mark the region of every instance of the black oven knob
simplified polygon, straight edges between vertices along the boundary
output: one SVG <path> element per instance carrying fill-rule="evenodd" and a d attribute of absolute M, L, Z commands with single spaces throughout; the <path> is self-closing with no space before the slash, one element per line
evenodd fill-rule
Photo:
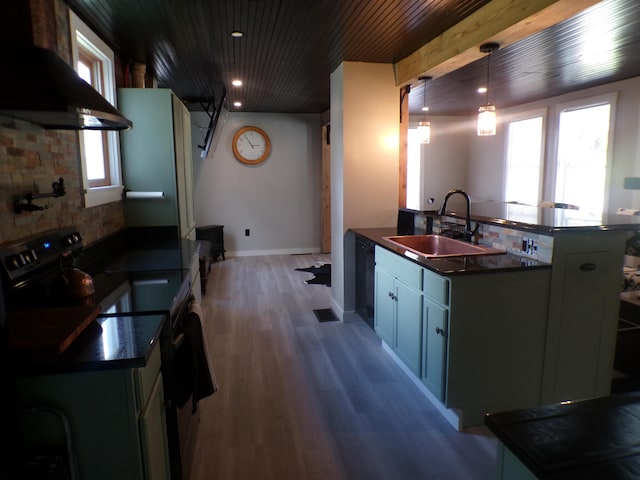
<path fill-rule="evenodd" d="M 79 233 L 78 232 L 74 232 L 63 237 L 62 239 L 62 243 L 67 246 L 72 246 L 80 242 L 82 239 Z"/>
<path fill-rule="evenodd" d="M 31 255 L 34 261 L 38 259 L 38 256 L 35 250 L 36 249 L 31 249 Z"/>
<path fill-rule="evenodd" d="M 9 270 L 14 270 L 20 268 L 22 265 L 21 260 L 19 255 L 13 255 L 9 257 L 8 257 L 5 263 Z"/>

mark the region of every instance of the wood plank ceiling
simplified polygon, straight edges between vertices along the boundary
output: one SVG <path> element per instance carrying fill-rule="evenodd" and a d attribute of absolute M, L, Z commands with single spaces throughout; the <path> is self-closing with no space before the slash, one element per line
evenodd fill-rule
<path fill-rule="evenodd" d="M 194 110 L 199 109 L 199 100 L 218 99 L 226 87 L 230 100 L 242 100 L 242 111 L 267 112 L 318 113 L 328 110 L 330 101 L 330 73 L 344 61 L 395 63 L 485 5 L 489 0 L 191 0 L 64 0 L 67 4 L 127 61 L 146 63 L 162 87 L 170 87 Z M 605 0 L 570 19 L 494 53 L 491 58 L 491 100 L 501 108 L 619 79 L 640 75 L 640 3 L 636 0 Z M 429 82 L 427 97 L 431 114 L 469 114 L 477 110 L 479 99 L 475 89 L 486 80 L 486 58 Z M 410 112 L 419 115 L 423 100 L 421 84 L 414 84 L 410 98 Z M 245 84 L 238 89 L 230 85 L 233 78 L 241 78 Z M 246 35 L 238 40 L 229 35 L 235 29 Z"/>

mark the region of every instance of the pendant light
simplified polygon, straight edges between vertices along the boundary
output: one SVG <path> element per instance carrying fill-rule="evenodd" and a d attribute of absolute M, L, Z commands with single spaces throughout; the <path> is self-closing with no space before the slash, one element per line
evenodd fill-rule
<path fill-rule="evenodd" d="M 500 45 L 497 43 L 486 43 L 480 46 L 480 51 L 483 53 L 487 53 L 487 72 L 486 95 L 486 104 L 479 107 L 478 121 L 477 126 L 477 136 L 491 136 L 496 135 L 496 110 L 495 105 L 490 104 L 489 100 L 490 84 L 490 64 L 491 54 L 495 51 L 499 49 Z"/>
<path fill-rule="evenodd" d="M 424 84 L 423 93 L 423 104 L 422 108 L 423 114 L 423 120 L 418 123 L 417 133 L 422 144 L 429 144 L 430 142 L 431 126 L 430 122 L 426 120 L 426 113 L 429 109 L 426 104 L 426 96 L 427 82 L 433 78 L 429 76 L 422 76 L 417 79 L 422 80 Z"/>

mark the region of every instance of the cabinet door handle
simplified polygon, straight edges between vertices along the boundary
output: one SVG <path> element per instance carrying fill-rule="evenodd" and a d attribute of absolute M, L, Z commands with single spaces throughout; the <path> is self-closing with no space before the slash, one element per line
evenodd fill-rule
<path fill-rule="evenodd" d="M 581 265 L 580 265 L 579 269 L 586 272 L 588 271 L 592 271 L 596 269 L 596 264 L 588 262 Z"/>
<path fill-rule="evenodd" d="M 435 330 L 436 334 L 443 336 L 444 336 L 444 330 L 439 327 L 436 327 Z"/>

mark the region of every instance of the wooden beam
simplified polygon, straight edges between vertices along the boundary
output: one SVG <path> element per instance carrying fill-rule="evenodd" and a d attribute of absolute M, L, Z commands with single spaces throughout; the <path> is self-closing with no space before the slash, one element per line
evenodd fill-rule
<path fill-rule="evenodd" d="M 327 253 L 331 252 L 331 166 L 330 131 L 330 123 L 322 124 L 322 145 L 321 168 L 321 253 Z"/>
<path fill-rule="evenodd" d="M 574 16 L 583 10 L 599 2 L 601 0 L 493 0 L 411 54 L 395 63 L 396 86 L 402 86 L 412 83 L 421 75 L 427 75 L 437 78 L 486 56 L 478 50 L 480 45 L 489 41 L 499 43 L 502 48 Z"/>
<path fill-rule="evenodd" d="M 409 110 L 408 95 L 410 87 L 408 86 L 400 89 L 400 109 L 401 113 L 399 135 L 399 169 L 398 208 L 406 208 L 407 182 L 408 145 Z"/>

